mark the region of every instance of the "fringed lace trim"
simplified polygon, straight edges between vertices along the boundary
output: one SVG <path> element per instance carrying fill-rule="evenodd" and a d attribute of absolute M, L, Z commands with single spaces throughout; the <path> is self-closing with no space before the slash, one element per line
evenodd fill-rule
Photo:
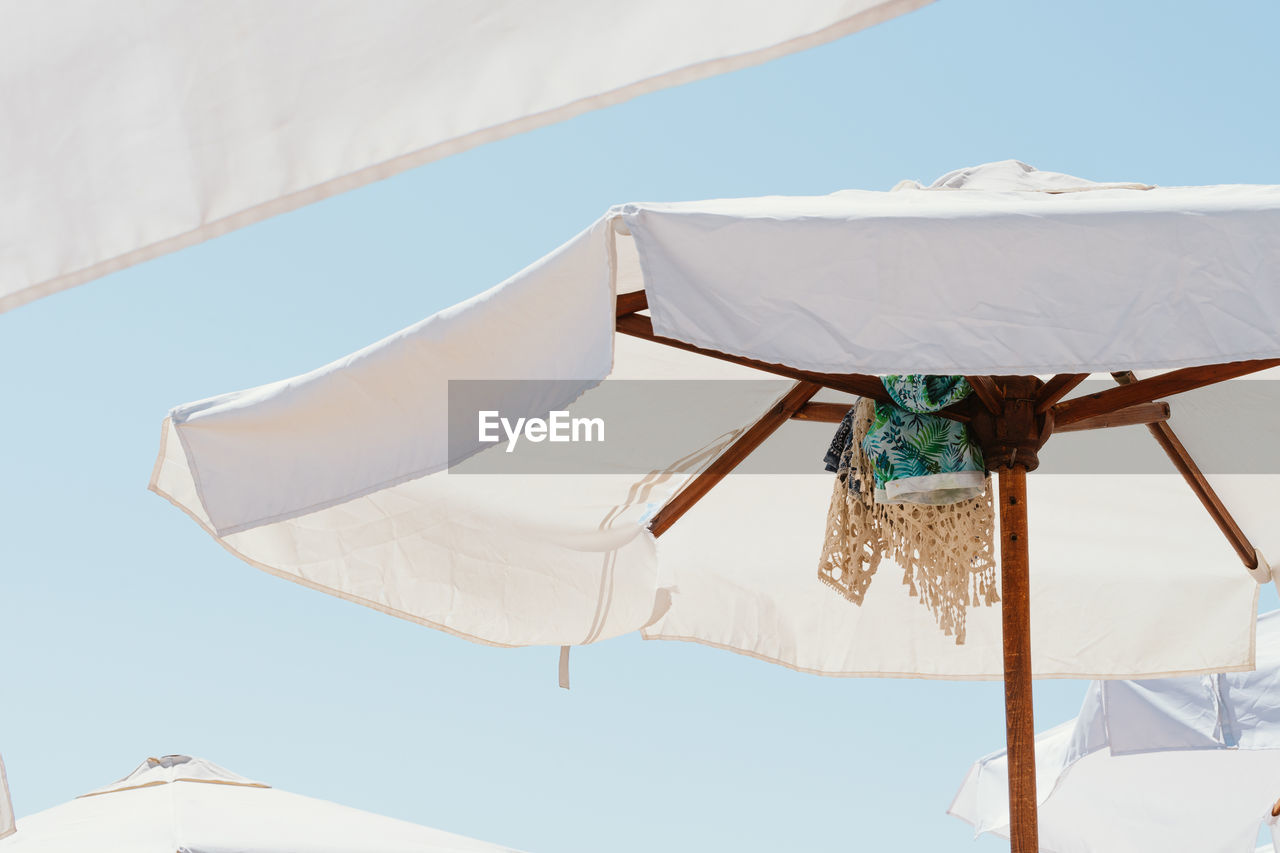
<path fill-rule="evenodd" d="M 903 583 L 932 611 L 942 631 L 962 645 L 965 640 L 966 614 L 968 607 L 999 602 L 994 557 L 994 515 L 989 474 L 983 496 L 945 505 L 875 503 L 871 463 L 862 451 L 862 439 L 874 418 L 874 404 L 865 398 L 858 402 L 854 418 L 853 439 L 841 459 L 828 514 L 824 544 L 818 570 L 819 578 L 854 604 L 860 605 L 882 559 L 888 557 L 904 569 Z"/>

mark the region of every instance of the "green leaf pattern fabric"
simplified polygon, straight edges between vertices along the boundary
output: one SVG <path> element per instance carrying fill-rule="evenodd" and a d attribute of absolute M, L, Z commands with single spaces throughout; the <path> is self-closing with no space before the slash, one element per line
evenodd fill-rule
<path fill-rule="evenodd" d="M 972 440 L 965 424 L 932 413 L 963 399 L 973 392 L 964 376 L 916 375 L 884 375 L 882 383 L 895 404 L 876 402 L 874 419 L 863 441 L 862 449 L 872 463 L 876 501 L 891 503 L 947 504 L 970 499 L 983 494 L 985 487 L 985 468 L 981 449 Z"/>

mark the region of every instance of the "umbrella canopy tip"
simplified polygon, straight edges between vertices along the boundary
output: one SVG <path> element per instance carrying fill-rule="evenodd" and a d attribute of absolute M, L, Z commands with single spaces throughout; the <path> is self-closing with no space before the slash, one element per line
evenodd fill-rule
<path fill-rule="evenodd" d="M 172 754 L 159 757 L 148 757 L 132 773 L 112 784 L 80 796 L 89 797 L 178 782 L 208 783 L 248 787 L 269 788 L 267 784 L 249 779 L 204 759 L 183 754 Z"/>

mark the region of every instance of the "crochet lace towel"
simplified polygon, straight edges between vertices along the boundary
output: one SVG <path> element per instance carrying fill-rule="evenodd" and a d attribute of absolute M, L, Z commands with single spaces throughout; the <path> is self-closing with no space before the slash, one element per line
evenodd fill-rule
<path fill-rule="evenodd" d="M 861 399 L 846 419 L 850 433 L 836 464 L 837 470 L 818 573 L 820 579 L 854 604 L 860 605 L 882 559 L 888 557 L 904 568 L 903 584 L 931 610 L 945 634 L 964 644 L 967 607 L 998 602 L 993 541 L 994 517 L 987 474 L 983 474 L 983 494 L 943 506 L 907 503 L 883 503 L 875 501 L 875 469 L 864 448 L 864 440 L 876 417 L 876 406 L 871 400 Z"/>

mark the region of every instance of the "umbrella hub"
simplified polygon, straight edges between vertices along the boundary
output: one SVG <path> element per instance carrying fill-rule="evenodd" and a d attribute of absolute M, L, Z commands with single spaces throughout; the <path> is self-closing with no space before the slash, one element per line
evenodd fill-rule
<path fill-rule="evenodd" d="M 997 411 L 984 408 L 974 413 L 969 425 L 972 436 L 982 449 L 986 467 L 989 471 L 1018 466 L 1030 471 L 1038 468 L 1038 451 L 1047 440 L 1053 429 L 1051 410 L 1037 412 L 1037 397 L 1044 383 L 1032 375 L 991 377 L 1003 394 Z"/>

